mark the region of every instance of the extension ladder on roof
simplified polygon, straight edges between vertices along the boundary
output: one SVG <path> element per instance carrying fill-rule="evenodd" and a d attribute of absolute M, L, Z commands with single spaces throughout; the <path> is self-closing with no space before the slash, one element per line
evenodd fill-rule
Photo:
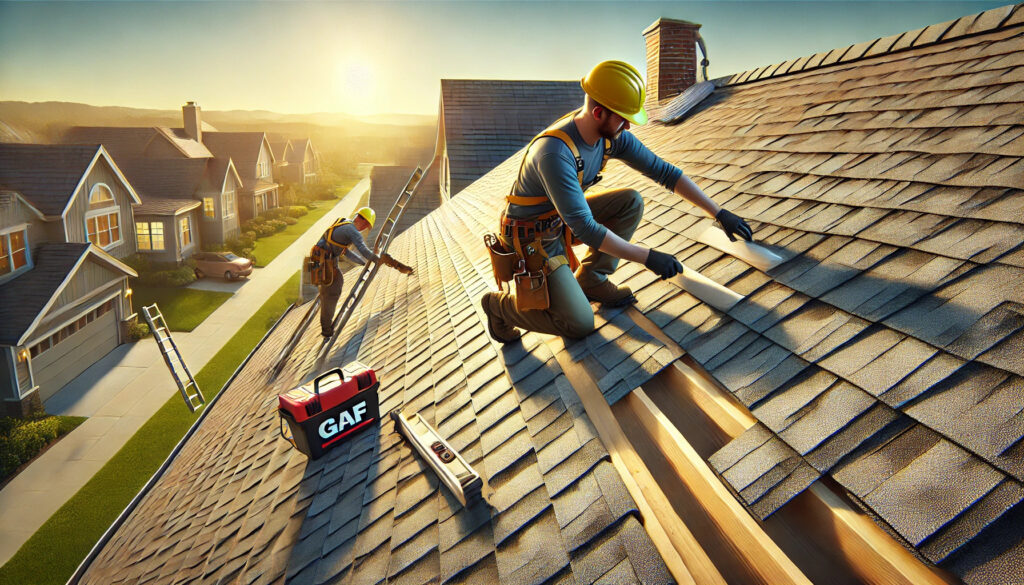
<path fill-rule="evenodd" d="M 378 263 L 367 262 L 350 292 L 338 315 L 334 318 L 334 336 L 321 343 L 315 369 L 320 369 L 326 356 L 357 305 L 378 268 Z M 385 220 L 374 242 L 373 249 L 379 255 L 385 254 L 393 233 L 409 200 L 415 191 L 423 175 L 423 168 L 417 167 L 410 177 Z M 273 370 L 272 377 L 276 377 L 281 372 L 307 328 L 315 319 L 320 302 L 319 294 L 312 302 L 299 326 L 279 354 Z"/>
<path fill-rule="evenodd" d="M 155 338 L 164 360 L 172 375 L 187 406 L 194 413 L 201 405 L 205 404 L 205 400 L 193 376 L 184 361 L 178 348 L 173 339 L 162 314 L 155 303 L 152 306 L 143 306 L 143 314 Z"/>
<path fill-rule="evenodd" d="M 316 371 L 321 370 L 331 349 L 347 323 L 379 268 L 379 262 L 367 262 L 333 323 L 333 335 L 321 344 L 315 366 Z M 422 167 L 417 167 L 414 171 L 394 204 L 374 242 L 374 251 L 379 256 L 385 254 L 394 230 L 397 225 L 406 205 L 418 186 L 423 174 Z"/>

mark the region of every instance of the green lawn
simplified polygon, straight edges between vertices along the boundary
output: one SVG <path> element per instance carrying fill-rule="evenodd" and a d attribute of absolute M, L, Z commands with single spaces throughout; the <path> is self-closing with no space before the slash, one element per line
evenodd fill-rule
<path fill-rule="evenodd" d="M 307 215 L 298 218 L 298 223 L 289 226 L 282 231 L 270 236 L 258 239 L 253 249 L 254 263 L 256 267 L 263 267 L 267 265 L 325 214 L 333 208 L 337 200 L 317 201 L 317 209 L 311 209 Z M 357 184 L 359 180 L 351 180 L 336 187 L 336 193 L 339 198 L 344 196 Z M 358 204 L 363 206 L 368 199 L 368 190 Z"/>
<path fill-rule="evenodd" d="M 9 562 L 0 569 L 0 585 L 63 585 L 106 530 L 153 474 L 199 415 L 188 411 L 179 394 L 175 393 L 164 405 L 85 486 L 58 510 L 22 547 Z M 212 400 L 238 366 L 296 297 L 299 276 L 297 272 L 259 309 L 195 377 L 207 400 Z"/>
<path fill-rule="evenodd" d="M 145 323 L 141 308 L 156 303 L 172 331 L 191 331 L 223 303 L 231 297 L 233 293 L 198 290 L 181 287 L 159 288 L 141 286 L 137 285 L 133 289 L 133 307 L 139 314 L 139 321 Z"/>

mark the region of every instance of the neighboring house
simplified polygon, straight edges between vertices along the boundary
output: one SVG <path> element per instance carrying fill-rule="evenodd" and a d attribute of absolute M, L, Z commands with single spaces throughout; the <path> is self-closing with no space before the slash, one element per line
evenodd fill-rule
<path fill-rule="evenodd" d="M 651 120 L 635 134 L 660 156 L 682 167 L 709 196 L 751 222 L 759 247 L 730 242 L 704 213 L 617 161 L 608 164 L 601 189 L 637 187 L 647 202 L 634 242 L 673 254 L 692 270 L 665 282 L 639 264 L 623 262 L 612 278 L 633 288 L 639 303 L 628 311 L 599 309 L 596 332 L 577 342 L 528 332 L 520 342 L 501 345 L 490 340 L 478 300 L 496 285 L 481 237 L 492 230 L 522 156 L 507 159 L 394 240 L 391 253 L 415 266 L 414 277 L 380 270 L 335 345 L 328 368 L 359 358 L 378 372 L 381 419 L 313 462 L 279 438 L 277 414 L 267 406 L 282 391 L 308 380 L 308 359 L 321 345 L 309 335 L 272 385 L 264 371 L 303 316 L 287 316 L 220 396 L 205 420 L 84 569 L 83 583 L 213 581 L 324 583 L 799 583 L 1004 584 L 1019 581 L 1024 559 L 1024 286 L 1024 153 L 1020 112 L 1024 109 L 1024 6 L 1019 4 L 714 80 L 715 93 L 696 101 L 696 24 L 663 19 L 646 31 Z M 420 413 L 484 477 L 486 503 L 461 505 L 397 431 L 388 412 Z"/>
<path fill-rule="evenodd" d="M 288 156 L 289 158 L 292 148 L 291 141 L 275 135 L 270 141 L 271 151 L 274 159 L 273 170 L 272 168 L 274 180 L 280 183 L 286 183 L 286 175 L 288 175 L 289 167 Z"/>
<path fill-rule="evenodd" d="M 122 166 L 143 200 L 143 204 L 135 209 L 135 225 L 138 252 L 154 261 L 179 264 L 201 248 L 202 244 L 208 242 L 222 242 L 238 235 L 240 219 L 236 209 L 241 180 L 230 159 L 224 160 L 181 159 L 173 160 L 132 159 L 123 161 Z"/>
<path fill-rule="evenodd" d="M 446 199 L 457 193 L 527 145 L 534 136 L 553 122 L 573 109 L 582 106 L 584 94 L 578 81 L 530 81 L 442 79 L 437 143 L 437 150 L 443 158 L 439 179 L 441 192 Z"/>
<path fill-rule="evenodd" d="M 288 165 L 283 169 L 285 181 L 302 185 L 319 183 L 320 163 L 319 156 L 314 148 L 311 140 L 307 138 L 290 139 L 290 147 L 285 154 Z"/>
<path fill-rule="evenodd" d="M 275 157 L 265 134 L 258 132 L 205 132 L 202 141 L 219 160 L 232 160 L 242 183 L 237 193 L 238 209 L 243 222 L 279 206 L 279 185 L 273 180 L 273 172 Z"/>
<path fill-rule="evenodd" d="M 136 252 L 136 236 L 133 208 L 141 200 L 103 146 L 97 146 L 0 144 L 0 390 L 6 414 L 25 415 L 124 340 L 124 324 L 134 319 L 126 278 L 137 274 L 119 260 Z"/>
<path fill-rule="evenodd" d="M 63 138 L 66 143 L 100 143 L 122 163 L 133 184 L 146 186 L 141 191 L 144 198 L 140 221 L 145 229 L 164 230 L 163 233 L 145 232 L 140 236 L 140 251 L 153 254 L 154 259 L 179 262 L 200 248 L 195 232 L 201 234 L 201 243 L 220 244 L 239 234 L 239 223 L 250 217 L 257 205 L 262 209 L 277 205 L 277 186 L 268 178 L 274 157 L 258 132 L 250 140 L 247 133 L 218 133 L 201 120 L 201 108 L 192 101 L 183 106 L 183 128 L 149 127 L 74 127 Z M 237 145 L 251 176 L 245 183 L 231 155 Z M 218 151 L 216 156 L 205 143 L 207 137 Z M 202 209 L 198 214 L 193 212 L 197 201 Z M 149 196 L 156 197 L 160 201 L 148 201 Z M 170 234 L 176 234 L 173 244 Z M 238 134 L 247 135 L 236 140 Z"/>
<path fill-rule="evenodd" d="M 416 167 L 402 166 L 374 166 L 370 175 L 371 184 L 368 204 L 377 214 L 377 223 L 369 235 L 368 242 L 372 243 L 386 223 L 382 220 L 387 217 L 414 171 Z M 442 204 L 437 182 L 437 164 L 427 169 L 412 197 L 403 209 L 401 218 L 392 233 L 392 238 L 403 232 Z"/>

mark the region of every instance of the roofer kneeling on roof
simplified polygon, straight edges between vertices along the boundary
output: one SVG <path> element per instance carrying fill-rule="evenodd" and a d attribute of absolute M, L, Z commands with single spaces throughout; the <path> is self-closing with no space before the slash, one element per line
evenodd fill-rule
<path fill-rule="evenodd" d="M 583 108 L 565 116 L 536 137 L 528 147 L 503 213 L 498 235 L 486 237 L 497 282 L 514 282 L 515 293 L 489 292 L 481 300 L 491 336 L 504 343 L 520 338 L 518 328 L 579 339 L 594 330 L 594 315 L 588 300 L 618 307 L 635 301 L 630 288 L 613 284 L 607 277 L 616 269 L 619 259 L 641 262 L 664 280 L 683 271 L 680 262 L 669 254 L 628 243 L 643 216 L 644 202 L 636 189 L 616 189 L 584 196 L 584 191 L 598 181 L 607 158 L 618 158 L 713 216 L 732 241 L 737 235 L 752 242 L 752 231 L 743 219 L 714 203 L 681 170 L 656 156 L 628 131 L 630 124 L 646 124 L 645 83 L 635 68 L 621 61 L 602 61 L 580 82 L 586 95 Z M 582 242 L 590 248 L 580 263 L 569 244 Z"/>
<path fill-rule="evenodd" d="M 310 255 L 310 271 L 312 284 L 319 286 L 321 334 L 325 337 L 333 336 L 333 322 L 335 310 L 343 288 L 343 278 L 337 260 L 342 254 L 354 263 L 362 265 L 369 261 L 378 262 L 389 266 L 405 274 L 411 274 L 414 269 L 397 261 L 388 254 L 377 255 L 367 247 L 362 233 L 373 228 L 376 213 L 369 207 L 363 207 L 356 211 L 355 219 L 340 218 L 331 225 L 312 249 Z"/>

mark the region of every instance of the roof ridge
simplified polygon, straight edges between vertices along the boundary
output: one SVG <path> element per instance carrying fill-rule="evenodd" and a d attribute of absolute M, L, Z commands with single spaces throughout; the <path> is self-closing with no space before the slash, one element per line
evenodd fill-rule
<path fill-rule="evenodd" d="M 1007 5 L 979 13 L 967 15 L 954 20 L 935 24 L 922 28 L 846 46 L 745 71 L 713 80 L 717 87 L 738 85 L 848 63 L 923 47 L 936 45 L 954 40 L 1024 25 L 1024 3 Z"/>

